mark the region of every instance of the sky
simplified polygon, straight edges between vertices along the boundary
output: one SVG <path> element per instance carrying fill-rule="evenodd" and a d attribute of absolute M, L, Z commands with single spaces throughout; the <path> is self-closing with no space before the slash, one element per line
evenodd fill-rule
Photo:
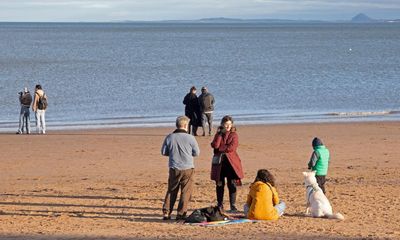
<path fill-rule="evenodd" d="M 219 17 L 251 19 L 281 19 L 304 20 L 348 20 L 359 13 L 364 13 L 375 19 L 400 19 L 400 0 L 0 0 L 0 21 L 17 22 L 73 22 L 86 21 L 91 22 L 135 20 L 193 20 L 197 19 Z"/>

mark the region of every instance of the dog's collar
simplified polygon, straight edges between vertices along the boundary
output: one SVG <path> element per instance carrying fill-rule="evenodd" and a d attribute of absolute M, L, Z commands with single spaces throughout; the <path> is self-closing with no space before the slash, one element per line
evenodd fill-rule
<path fill-rule="evenodd" d="M 314 191 L 315 191 L 315 192 L 319 190 L 318 185 L 307 185 L 306 188 L 312 188 L 312 191 L 310 192 Z"/>
<path fill-rule="evenodd" d="M 307 201 L 308 203 L 311 196 L 312 193 L 318 191 L 318 188 L 313 185 L 307 185 L 306 188 L 307 189 L 311 188 L 307 195 Z"/>

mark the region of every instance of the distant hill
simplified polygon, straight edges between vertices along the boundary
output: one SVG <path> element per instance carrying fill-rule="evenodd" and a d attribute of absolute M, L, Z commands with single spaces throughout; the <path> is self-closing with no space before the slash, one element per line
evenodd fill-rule
<path fill-rule="evenodd" d="M 359 23 L 363 23 L 376 22 L 377 20 L 371 18 L 365 14 L 361 13 L 355 16 L 351 19 L 351 22 Z"/>
<path fill-rule="evenodd" d="M 325 21 L 321 20 L 302 20 L 280 19 L 251 19 L 229 18 L 224 17 L 206 18 L 190 20 L 169 20 L 147 21 L 132 21 L 128 20 L 124 21 L 118 21 L 116 22 L 133 23 L 139 23 L 143 22 L 148 23 L 191 23 L 220 24 L 237 24 L 256 23 L 266 24 L 270 23 L 274 24 L 285 23 L 349 23 L 347 22 L 356 23 L 385 23 L 383 22 L 392 23 L 399 23 L 400 19 L 396 19 L 392 20 L 388 19 L 382 20 L 384 19 L 375 19 L 371 18 L 364 13 L 360 13 L 355 16 L 350 20 Z"/>
<path fill-rule="evenodd" d="M 215 18 L 204 18 L 196 20 L 170 20 L 166 22 L 182 22 L 203 23 L 293 23 L 297 22 L 304 23 L 308 23 L 323 22 L 325 21 L 313 20 L 299 20 L 279 19 L 248 19 L 232 18 L 219 17 Z"/>

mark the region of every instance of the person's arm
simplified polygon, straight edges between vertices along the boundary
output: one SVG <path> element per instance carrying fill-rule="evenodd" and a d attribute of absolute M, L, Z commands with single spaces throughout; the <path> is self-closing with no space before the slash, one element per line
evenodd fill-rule
<path fill-rule="evenodd" d="M 161 154 L 164 156 L 169 156 L 169 150 L 167 142 L 168 137 L 166 137 L 163 143 L 161 150 Z"/>
<path fill-rule="evenodd" d="M 252 191 L 250 190 L 249 194 L 248 192 L 246 203 L 248 205 L 249 209 L 252 203 L 252 199 L 253 199 L 250 193 Z"/>
<path fill-rule="evenodd" d="M 230 141 L 225 144 L 225 149 L 221 149 L 222 151 L 226 153 L 235 152 L 237 149 L 239 144 L 238 137 L 237 133 L 235 132 L 231 132 L 230 135 L 231 136 Z"/>
<path fill-rule="evenodd" d="M 274 206 L 278 204 L 279 204 L 280 201 L 278 193 L 277 194 L 276 188 L 272 187 L 272 189 L 271 189 L 273 193 L 273 197 L 272 201 L 273 199 L 273 204 Z"/>
<path fill-rule="evenodd" d="M 200 152 L 200 149 L 196 140 L 194 138 L 192 146 L 192 156 L 195 157 L 199 156 Z"/>
<path fill-rule="evenodd" d="M 35 113 L 37 110 L 38 95 L 39 94 L 35 92 L 34 97 L 32 108 L 32 109 Z"/>
<path fill-rule="evenodd" d="M 199 103 L 200 111 L 204 111 L 204 102 L 203 95 L 200 95 L 198 98 Z"/>
<path fill-rule="evenodd" d="M 220 127 L 219 129 L 215 135 L 213 141 L 211 143 L 211 147 L 215 149 L 219 149 L 220 146 L 223 139 L 221 134 L 220 133 Z"/>
<path fill-rule="evenodd" d="M 311 169 L 315 166 L 318 159 L 318 156 L 316 152 L 314 151 L 312 154 L 308 163 L 308 169 Z"/>

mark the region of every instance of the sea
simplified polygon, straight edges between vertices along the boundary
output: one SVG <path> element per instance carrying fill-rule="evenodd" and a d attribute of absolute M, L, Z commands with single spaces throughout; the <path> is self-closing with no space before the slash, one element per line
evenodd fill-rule
<path fill-rule="evenodd" d="M 0 28 L 0 132 L 13 132 L 17 130 L 20 110 L 18 94 L 26 86 L 33 93 L 35 84 L 41 84 L 48 97 L 49 106 L 46 112 L 48 130 L 56 129 L 83 129 L 125 127 L 174 126 L 175 118 L 184 113 L 183 99 L 192 86 L 201 87 L 206 86 L 215 98 L 214 120 L 217 124 L 224 115 L 231 115 L 237 125 L 367 121 L 400 121 L 400 23 L 373 23 L 369 24 L 339 23 L 175 23 L 168 22 L 152 23 L 11 23 L 2 22 Z M 30 114 L 33 128 L 35 124 L 34 115 Z"/>

